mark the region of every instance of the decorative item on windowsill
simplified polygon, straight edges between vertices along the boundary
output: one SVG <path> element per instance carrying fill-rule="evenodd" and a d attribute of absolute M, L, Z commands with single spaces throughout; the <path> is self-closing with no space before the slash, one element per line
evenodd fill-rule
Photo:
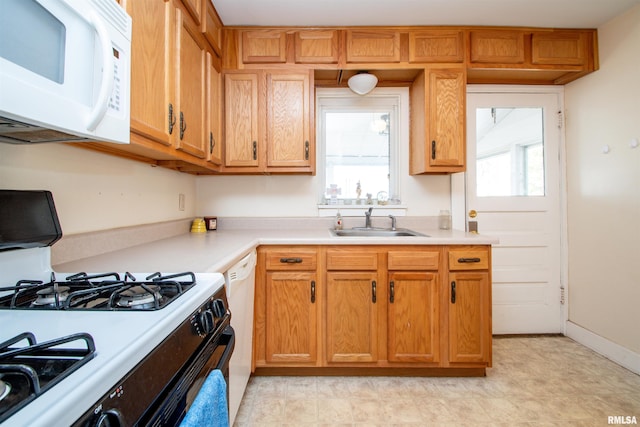
<path fill-rule="evenodd" d="M 366 196 L 367 197 L 366 202 L 367 205 L 373 205 L 372 195 L 371 193 L 367 193 Z"/>
<path fill-rule="evenodd" d="M 362 190 L 361 189 L 361 184 L 359 180 L 356 185 L 356 196 L 357 194 L 356 200 L 356 204 L 359 205 L 361 204 L 361 198 L 360 200 Z"/>
<path fill-rule="evenodd" d="M 372 91 L 376 86 L 378 82 L 378 78 L 374 75 L 369 73 L 366 71 L 361 71 L 349 78 L 348 83 L 349 88 L 354 92 L 359 95 L 365 95 Z"/>
<path fill-rule="evenodd" d="M 330 184 L 330 187 L 326 189 L 327 193 L 330 197 L 328 204 L 333 205 L 337 205 L 338 201 L 337 196 L 341 194 L 341 188 L 338 187 L 337 184 Z"/>
<path fill-rule="evenodd" d="M 387 205 L 389 199 L 388 194 L 386 191 L 381 191 L 377 193 L 377 201 L 378 205 Z"/>

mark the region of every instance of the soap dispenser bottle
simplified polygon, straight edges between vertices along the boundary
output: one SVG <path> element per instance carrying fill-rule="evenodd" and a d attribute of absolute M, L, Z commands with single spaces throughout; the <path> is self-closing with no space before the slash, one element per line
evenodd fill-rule
<path fill-rule="evenodd" d="M 334 227 L 337 230 L 342 230 L 343 226 L 343 222 L 342 217 L 339 211 L 338 211 L 336 215 Z"/>

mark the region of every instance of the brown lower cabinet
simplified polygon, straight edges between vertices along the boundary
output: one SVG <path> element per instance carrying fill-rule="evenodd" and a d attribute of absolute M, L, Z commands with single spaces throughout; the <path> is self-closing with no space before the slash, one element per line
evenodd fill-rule
<path fill-rule="evenodd" d="M 258 374 L 321 374 L 484 375 L 486 367 L 491 367 L 491 297 L 490 246 L 432 245 L 412 246 L 346 245 L 342 246 L 263 246 L 259 248 L 256 275 L 254 351 L 254 371 Z"/>

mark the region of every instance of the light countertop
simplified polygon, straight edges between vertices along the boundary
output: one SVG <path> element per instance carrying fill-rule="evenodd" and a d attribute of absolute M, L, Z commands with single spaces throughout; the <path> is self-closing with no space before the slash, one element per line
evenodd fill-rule
<path fill-rule="evenodd" d="M 250 251 L 260 245 L 485 245 L 499 243 L 497 238 L 455 230 L 440 230 L 436 228 L 410 228 L 427 236 L 393 237 L 334 237 L 327 227 L 311 228 L 275 229 L 271 228 L 229 229 L 210 231 L 205 234 L 188 233 L 103 254 L 55 265 L 54 269 L 59 272 L 138 271 L 182 271 L 205 272 L 224 272 Z"/>

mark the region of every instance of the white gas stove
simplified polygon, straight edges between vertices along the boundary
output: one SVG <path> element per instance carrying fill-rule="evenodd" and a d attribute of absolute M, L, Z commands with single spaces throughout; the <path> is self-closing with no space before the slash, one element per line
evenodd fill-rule
<path fill-rule="evenodd" d="M 79 275 L 53 272 L 50 265 L 50 247 L 6 248 L 7 236 L 0 231 L 0 264 L 0 342 L 5 344 L 0 350 L 0 423 L 4 426 L 96 425 L 106 421 L 115 426 L 161 421 L 165 425 L 178 424 L 194 399 L 176 390 L 184 388 L 184 381 L 199 387 L 208 371 L 202 367 L 215 357 L 219 369 L 225 369 L 222 352 L 228 360 L 233 349 L 233 331 L 230 327 L 223 276 L 216 273 L 181 273 L 175 274 L 109 273 L 97 278 L 83 273 Z M 63 365 L 62 373 L 52 372 L 60 359 L 76 359 L 69 370 Z M 157 377 L 148 373 L 162 370 L 156 383 L 142 383 L 141 378 Z M 170 413 L 163 403 L 173 399 L 179 408 Z M 58 346 L 55 341 L 75 334 L 81 334 Z M 6 212 L 0 212 L 0 219 L 6 227 Z M 45 350 L 38 347 L 44 342 L 52 342 Z M 30 367 L 26 355 L 38 362 Z M 45 355 L 52 361 L 42 362 Z M 36 348 L 31 355 L 28 347 Z M 163 359 L 171 355 L 170 363 Z M 203 360 L 194 365 L 193 359 Z M 175 394 L 166 392 L 175 389 Z"/>

